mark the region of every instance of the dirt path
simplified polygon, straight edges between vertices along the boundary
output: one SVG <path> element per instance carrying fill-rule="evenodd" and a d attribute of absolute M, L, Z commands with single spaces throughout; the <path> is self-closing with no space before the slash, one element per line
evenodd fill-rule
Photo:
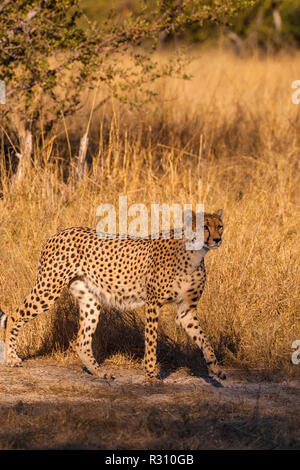
<path fill-rule="evenodd" d="M 14 369 L 0 365 L 0 448 L 52 448 L 145 449 L 252 448 L 300 448 L 300 379 L 284 380 L 257 372 L 250 373 L 229 371 L 227 380 L 221 383 L 203 376 L 199 377 L 191 376 L 183 369 L 169 374 L 159 385 L 145 387 L 143 369 L 119 369 L 114 370 L 115 380 L 109 381 L 90 375 L 82 370 L 80 363 L 61 365 L 50 359 L 27 360 L 22 368 Z"/>

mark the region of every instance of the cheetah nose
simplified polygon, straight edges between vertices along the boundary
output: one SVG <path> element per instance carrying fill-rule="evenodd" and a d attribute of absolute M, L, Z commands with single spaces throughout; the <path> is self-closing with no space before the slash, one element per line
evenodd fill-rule
<path fill-rule="evenodd" d="M 215 243 L 219 243 L 221 240 L 221 238 L 213 238 L 213 240 Z"/>

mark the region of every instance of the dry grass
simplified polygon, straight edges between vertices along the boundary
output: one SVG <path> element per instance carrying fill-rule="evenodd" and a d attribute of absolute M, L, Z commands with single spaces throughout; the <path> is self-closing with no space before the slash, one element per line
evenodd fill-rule
<path fill-rule="evenodd" d="M 297 78 L 300 62 L 300 55 L 260 59 L 256 57 L 241 59 L 220 51 L 207 51 L 195 58 L 190 67 L 194 77 L 192 81 L 168 80 L 157 85 L 160 89 L 159 97 L 144 109 L 132 111 L 110 100 L 93 115 L 90 132 L 90 170 L 83 182 L 77 186 L 72 175 L 78 137 L 83 133 L 88 122 L 92 99 L 88 100 L 84 110 L 67 123 L 69 146 L 63 129 L 45 146 L 34 146 L 34 168 L 21 185 L 11 190 L 5 170 L 1 171 L 3 196 L 0 201 L 1 235 L 0 255 L 1 259 L 0 284 L 1 308 L 11 313 L 33 286 L 40 252 L 45 239 L 62 228 L 77 225 L 95 226 L 97 205 L 104 202 L 117 204 L 119 195 L 128 195 L 128 203 L 204 203 L 207 211 L 224 208 L 226 228 L 222 248 L 207 255 L 208 282 L 198 309 L 198 316 L 220 359 L 226 366 L 275 369 L 289 368 L 292 341 L 300 338 L 299 211 L 300 172 L 298 159 L 300 147 L 299 127 L 300 121 L 299 107 L 291 103 L 291 82 Z M 77 326 L 76 307 L 66 295 L 50 314 L 41 317 L 26 325 L 20 339 L 20 354 L 27 355 L 56 351 L 63 361 L 72 353 L 72 343 Z M 143 311 L 134 316 L 128 313 L 123 320 L 117 313 L 106 318 L 97 332 L 97 349 L 101 348 L 101 354 L 115 358 L 120 367 L 141 361 L 143 353 Z M 161 361 L 176 361 L 178 351 L 184 351 L 191 358 L 194 354 L 183 333 L 176 331 L 173 320 L 174 312 L 170 307 L 161 314 Z M 104 95 L 100 93 L 95 99 L 100 101 Z"/>

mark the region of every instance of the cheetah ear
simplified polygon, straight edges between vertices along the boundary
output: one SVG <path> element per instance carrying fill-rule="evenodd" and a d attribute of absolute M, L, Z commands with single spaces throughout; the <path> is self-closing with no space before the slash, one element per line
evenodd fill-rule
<path fill-rule="evenodd" d="M 224 212 L 223 213 L 223 209 L 219 209 L 216 213 L 220 218 L 222 220 Z"/>

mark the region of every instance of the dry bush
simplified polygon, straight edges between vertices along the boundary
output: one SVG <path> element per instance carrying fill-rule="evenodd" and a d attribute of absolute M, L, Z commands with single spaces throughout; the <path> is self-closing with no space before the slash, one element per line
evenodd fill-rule
<path fill-rule="evenodd" d="M 64 125 L 47 145 L 35 145 L 33 170 L 18 187 L 11 189 L 6 171 L 1 171 L 2 193 L 1 204 L 0 287 L 1 308 L 11 313 L 32 287 L 42 245 L 47 238 L 62 228 L 79 225 L 96 226 L 96 208 L 103 202 L 118 204 L 118 195 L 128 195 L 128 203 L 143 202 L 149 207 L 151 203 L 204 203 L 207 212 L 224 208 L 226 228 L 222 248 L 207 255 L 208 282 L 198 308 L 199 319 L 218 356 L 227 367 L 289 368 L 292 341 L 300 338 L 299 265 L 299 199 L 300 177 L 298 156 L 300 147 L 299 129 L 300 119 L 299 108 L 291 102 L 291 82 L 296 79 L 300 61 L 299 54 L 260 59 L 256 56 L 241 59 L 224 52 L 214 50 L 197 53 L 189 68 L 194 77 L 190 82 L 172 79 L 156 84 L 161 94 L 149 105 L 135 111 L 110 100 L 93 113 L 90 131 L 89 172 L 79 186 L 73 179 L 77 139 L 84 133 L 90 115 L 92 99 L 87 99 L 84 109 Z M 77 306 L 65 295 L 54 310 L 26 325 L 20 339 L 20 353 L 24 355 L 67 349 L 73 341 L 77 326 Z M 100 356 L 141 358 L 143 353 L 143 311 L 135 319 L 130 313 L 121 319 L 117 312 L 109 315 L 97 332 L 97 351 L 102 348 Z M 161 361 L 184 363 L 186 357 L 198 357 L 183 334 L 177 331 L 173 323 L 174 310 L 164 307 L 160 320 L 161 334 Z M 106 97 L 101 90 L 96 97 L 96 104 Z M 178 351 L 183 355 L 178 360 Z"/>

